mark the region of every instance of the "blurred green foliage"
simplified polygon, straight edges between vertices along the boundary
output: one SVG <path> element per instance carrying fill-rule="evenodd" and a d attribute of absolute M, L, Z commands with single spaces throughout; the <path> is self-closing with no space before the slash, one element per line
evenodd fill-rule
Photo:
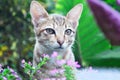
<path fill-rule="evenodd" d="M 19 72 L 23 73 L 23 72 L 20 65 L 21 61 L 23 58 L 27 60 L 28 61 L 32 61 L 33 54 L 33 50 L 35 42 L 35 38 L 33 30 L 33 25 L 31 23 L 31 18 L 29 12 L 29 10 L 30 4 L 32 0 L 0 0 L 0 63 L 4 65 L 5 66 L 9 66 L 13 68 L 18 70 Z M 47 12 L 51 12 L 54 7 L 53 2 L 52 0 L 38 0 L 40 3 L 44 5 L 44 7 L 49 11 Z M 52 8 L 51 6 L 52 4 Z"/>
<path fill-rule="evenodd" d="M 32 50 L 34 38 L 32 26 L 30 22 L 29 7 L 30 2 L 31 2 L 30 0 L 26 0 L 26 2 L 24 2 L 24 0 L 20 1 L 22 0 L 4 0 L 0 1 L 1 6 L 0 7 L 0 39 L 1 37 L 0 42 L 0 49 L 1 47 L 0 53 L 1 51 L 0 62 L 3 63 L 5 64 L 3 65 L 8 65 L 13 66 L 17 64 L 17 63 L 20 58 L 24 58 L 24 57 L 28 59 L 29 58 L 31 57 L 32 59 Z M 8 48 L 5 51 L 1 49 L 4 47 Z"/>
<path fill-rule="evenodd" d="M 109 42 L 105 37 L 101 31 L 96 23 L 95 19 L 94 19 L 93 15 L 90 10 L 86 0 L 58 0 L 58 3 L 56 5 L 56 10 L 54 11 L 59 12 L 63 12 L 61 13 L 65 14 L 74 6 L 79 3 L 81 3 L 85 6 L 83 8 L 83 12 L 81 18 L 79 22 L 79 26 L 78 28 L 75 44 L 75 48 L 73 49 L 76 57 L 76 60 L 79 60 L 80 59 L 80 55 L 81 55 L 83 62 L 82 60 L 83 64 L 83 65 L 88 66 L 86 65 L 99 66 L 120 66 L 119 62 L 120 58 L 120 57 L 117 56 L 120 55 L 120 51 L 119 53 L 120 48 L 118 47 L 112 46 Z M 116 4 L 116 0 L 104 0 L 106 3 L 113 7 L 117 10 L 119 10 L 120 9 L 118 5 Z"/>
<path fill-rule="evenodd" d="M 30 2 L 33 0 L 0 0 L 0 63 L 4 64 L 5 66 L 8 65 L 15 69 L 16 69 L 22 73 L 20 65 L 20 62 L 23 58 L 27 60 L 28 61 L 32 61 L 33 51 L 35 40 L 34 36 L 33 27 L 31 23 L 31 18 L 29 12 Z M 66 15 L 67 12 L 74 6 L 79 3 L 83 3 L 84 7 L 83 12 L 81 18 L 79 22 L 80 23 L 78 29 L 75 44 L 73 50 L 75 54 L 76 60 L 78 60 L 80 62 L 81 59 L 79 58 L 82 58 L 83 65 L 88 66 L 86 65 L 101 66 L 114 66 L 119 67 L 120 65 L 119 60 L 120 62 L 120 47 L 116 47 L 111 45 L 108 40 L 104 37 L 103 33 L 102 33 L 97 25 L 93 16 L 90 10 L 86 0 L 36 0 L 38 1 L 43 5 L 49 13 L 53 13 L 52 12 L 61 14 Z M 116 0 L 103 0 L 117 10 L 120 11 L 120 6 L 119 6 L 116 4 Z"/>

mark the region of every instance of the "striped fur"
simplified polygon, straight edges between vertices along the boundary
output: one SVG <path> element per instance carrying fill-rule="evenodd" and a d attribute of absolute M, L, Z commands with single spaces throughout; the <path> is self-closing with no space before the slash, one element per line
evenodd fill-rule
<path fill-rule="evenodd" d="M 81 13 L 82 11 L 82 6 L 83 5 L 79 4 L 72 9 L 70 11 L 67 15 L 68 16 L 64 16 L 56 14 L 49 15 L 45 10 L 38 2 L 34 1 L 32 1 L 30 8 L 30 13 L 32 18 L 32 22 L 34 26 L 34 30 L 36 38 L 35 48 L 34 49 L 33 62 L 33 66 L 37 67 L 35 66 L 41 61 L 39 60 L 43 57 L 41 55 L 45 53 L 49 55 L 50 55 L 54 52 L 52 51 L 57 51 L 58 53 L 65 61 L 70 60 L 75 60 L 74 57 L 73 53 L 71 48 L 74 42 L 76 31 L 78 25 L 78 21 Z M 42 75 L 37 73 L 35 77 L 33 77 L 37 79 L 38 80 L 44 80 L 44 78 L 50 78 L 54 77 L 55 78 L 59 78 L 57 77 L 59 76 L 50 76 L 52 75 L 48 74 L 48 71 L 54 68 L 57 68 L 56 64 L 49 61 L 44 67 L 42 67 L 41 71 L 43 71 Z M 54 30 L 55 34 L 50 34 L 45 30 L 48 29 L 48 28 Z M 71 32 L 69 36 L 68 33 L 70 33 L 65 31 L 69 29 L 71 30 Z M 64 77 L 64 75 L 62 73 L 59 77 L 60 78 Z M 59 67 L 59 69 L 62 69 L 62 67 Z M 77 10 L 77 12 L 74 11 Z"/>

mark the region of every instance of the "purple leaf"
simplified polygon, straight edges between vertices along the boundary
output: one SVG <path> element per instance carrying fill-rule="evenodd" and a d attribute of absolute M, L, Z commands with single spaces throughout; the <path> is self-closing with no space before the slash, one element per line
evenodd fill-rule
<path fill-rule="evenodd" d="M 118 5 L 120 5 L 120 0 L 116 0 Z"/>
<path fill-rule="evenodd" d="M 112 7 L 107 4 L 103 1 L 99 0 L 88 0 L 88 3 L 90 7 L 97 22 L 100 28 L 103 32 L 108 40 L 109 40 L 112 45 L 120 45 L 120 13 L 112 8 Z M 119 1 L 120 3 L 120 0 L 118 0 Z"/>

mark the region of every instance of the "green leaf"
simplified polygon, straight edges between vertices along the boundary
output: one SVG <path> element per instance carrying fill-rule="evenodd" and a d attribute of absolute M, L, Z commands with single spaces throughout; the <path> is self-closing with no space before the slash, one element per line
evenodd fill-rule
<path fill-rule="evenodd" d="M 11 74 L 9 74 L 7 78 L 9 80 L 14 80 L 15 78 L 15 76 Z"/>
<path fill-rule="evenodd" d="M 6 75 L 10 74 L 10 70 L 8 69 L 4 69 L 2 73 L 3 76 L 8 76 Z"/>
<path fill-rule="evenodd" d="M 86 0 L 68 0 L 70 1 L 64 0 L 58 0 L 56 4 L 56 9 L 55 10 L 56 12 L 60 12 L 60 13 L 62 12 L 65 16 L 66 14 L 70 9 L 76 5 L 76 4 L 81 3 L 83 4 L 83 11 L 81 17 L 81 19 L 79 21 L 79 26 L 78 26 L 76 38 L 73 50 L 75 54 L 76 60 L 80 62 L 78 63 L 81 63 L 80 59 L 82 56 L 82 61 L 85 66 L 94 64 L 98 65 L 92 60 L 97 60 L 92 57 L 95 56 L 99 56 L 104 57 L 104 59 L 107 59 L 108 55 L 107 54 L 107 58 L 103 53 L 106 51 L 109 51 L 113 47 L 105 37 L 103 33 L 100 29 L 98 25 L 97 25 L 92 13 L 89 8 L 88 4 L 87 4 Z M 111 51 L 108 53 L 112 55 L 109 55 L 109 57 L 113 55 L 117 57 L 117 58 L 114 59 L 120 59 L 120 56 L 117 56 L 118 55 L 120 55 L 120 54 L 115 54 L 115 52 L 113 51 L 112 53 Z M 113 4 L 111 1 L 108 1 L 108 3 Z M 97 62 L 103 64 L 101 63 L 103 62 L 99 61 Z M 111 62 L 111 60 L 108 60 L 108 62 Z M 61 7 L 57 7 L 58 5 Z M 116 0 L 112 1 L 114 2 Z M 116 10 L 118 8 L 117 6 Z M 111 67 L 113 65 L 112 63 Z M 102 58 L 100 58 L 101 59 L 102 61 Z M 71 5 L 68 5 L 69 4 Z M 100 55 L 97 55 L 98 54 Z"/>

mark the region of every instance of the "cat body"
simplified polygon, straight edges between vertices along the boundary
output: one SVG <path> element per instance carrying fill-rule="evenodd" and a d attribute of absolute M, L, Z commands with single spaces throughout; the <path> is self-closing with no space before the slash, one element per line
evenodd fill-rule
<path fill-rule="evenodd" d="M 63 28 L 59 28 L 57 27 L 61 27 L 65 26 L 64 20 L 65 22 L 65 17 L 61 16 L 54 14 L 56 15 L 52 15 L 49 20 L 48 18 L 44 25 L 42 26 L 45 28 L 44 26 L 46 25 L 48 29 L 48 27 L 50 28 L 57 29 L 54 31 L 57 31 L 56 36 L 53 35 L 49 36 L 46 35 L 48 34 L 40 33 L 41 35 L 41 37 L 36 37 L 36 42 L 34 50 L 34 54 L 36 54 L 37 56 L 35 56 L 39 58 L 41 56 L 38 56 L 40 53 L 40 55 L 44 53 L 48 53 L 48 55 L 52 54 L 54 50 L 55 51 L 58 52 L 59 55 L 63 57 L 63 59 L 67 60 L 72 59 L 74 62 L 74 57 L 71 49 L 71 45 L 74 43 L 71 41 L 74 41 L 74 38 L 72 38 L 62 45 L 62 47 L 60 47 L 58 42 L 56 41 L 58 40 L 62 42 L 63 40 L 64 42 L 65 37 L 63 31 L 63 30 L 67 29 L 65 27 Z M 39 60 L 33 63 L 35 64 L 33 65 L 36 65 L 36 62 L 39 62 Z M 38 35 L 39 36 L 39 33 L 35 33 Z M 67 48 L 65 47 L 70 46 Z M 70 45 L 65 45 L 68 44 Z M 48 22 L 48 26 L 47 24 Z M 67 22 L 66 24 L 68 24 Z M 41 23 L 40 25 L 42 25 Z M 41 31 L 37 31 L 39 32 Z M 73 35 L 75 35 L 74 33 Z M 51 40 L 48 40 L 49 39 Z"/>
<path fill-rule="evenodd" d="M 49 15 L 43 7 L 36 1 L 32 1 L 31 4 L 30 9 L 30 13 L 32 18 L 32 22 L 34 26 L 34 30 L 36 38 L 36 41 L 34 49 L 33 60 L 33 66 L 36 67 L 42 57 L 42 54 L 46 54 L 50 55 L 55 51 L 61 56 L 63 60 L 67 61 L 70 60 L 75 61 L 73 53 L 71 48 L 74 42 L 76 31 L 78 24 L 79 19 L 82 12 L 82 4 L 79 4 L 72 9 L 68 12 L 67 16 L 64 16 L 56 14 Z M 51 59 L 45 66 L 41 68 L 42 73 L 40 74 L 37 73 L 35 77 L 34 78 L 38 80 L 44 80 L 46 78 L 55 78 L 57 80 L 57 78 L 59 78 L 58 80 L 63 80 L 61 79 L 65 77 L 64 76 L 63 74 L 59 74 L 62 76 L 57 76 L 57 77 L 50 74 L 48 74 L 49 70 L 53 69 L 54 68 L 61 69 L 63 68 L 55 64 L 55 61 Z"/>

